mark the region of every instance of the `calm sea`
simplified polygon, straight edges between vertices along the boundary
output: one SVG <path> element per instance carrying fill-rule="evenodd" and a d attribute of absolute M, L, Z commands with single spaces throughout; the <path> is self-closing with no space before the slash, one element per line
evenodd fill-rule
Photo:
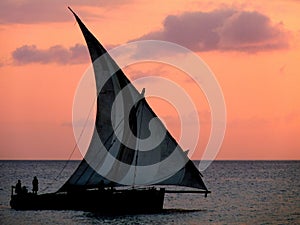
<path fill-rule="evenodd" d="M 23 184 L 31 188 L 31 183 L 33 176 L 39 177 L 40 191 L 49 192 L 56 191 L 78 165 L 79 161 L 72 161 L 67 164 L 63 161 L 0 161 L 0 224 L 28 224 L 32 225 L 37 224 L 140 224 L 172 224 L 176 225 L 189 224 L 300 224 L 300 161 L 215 161 L 203 173 L 205 182 L 212 193 L 206 199 L 202 195 L 192 194 L 167 194 L 164 203 L 165 212 L 160 214 L 120 216 L 111 217 L 99 216 L 92 213 L 79 211 L 16 211 L 10 208 L 9 204 L 11 189 L 11 185 L 15 185 L 17 179 L 21 179 Z"/>

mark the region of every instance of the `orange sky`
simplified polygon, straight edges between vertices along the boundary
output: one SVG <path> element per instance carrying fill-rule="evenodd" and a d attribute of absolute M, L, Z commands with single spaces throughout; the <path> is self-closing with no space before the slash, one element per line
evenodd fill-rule
<path fill-rule="evenodd" d="M 155 39 L 173 41 L 194 51 L 207 63 L 214 73 L 223 91 L 227 110 L 227 128 L 223 144 L 216 159 L 300 160 L 300 96 L 299 82 L 300 37 L 299 2 L 295 0 L 236 1 L 171 1 L 165 4 L 158 0 L 150 1 L 138 1 L 134 0 L 118 1 L 63 1 L 58 0 L 43 2 L 36 0 L 28 1 L 5 0 L 0 2 L 0 125 L 0 159 L 67 159 L 71 153 L 75 143 L 71 125 L 73 96 L 81 77 L 89 64 L 89 60 L 82 35 L 71 13 L 67 10 L 66 6 L 71 6 L 97 38 L 107 47 L 123 44 L 132 40 Z M 200 159 L 208 139 L 210 124 L 209 108 L 203 94 L 190 83 L 185 81 L 186 76 L 175 69 L 153 64 L 141 65 L 137 64 L 124 69 L 132 81 L 139 74 L 153 73 L 163 77 L 171 77 L 188 91 L 197 105 L 201 129 L 200 140 L 193 158 Z M 176 111 L 161 101 L 151 99 L 151 103 L 158 115 L 164 118 L 171 132 L 177 138 L 181 130 Z M 71 158 L 78 158 L 80 153 L 76 152 Z"/>

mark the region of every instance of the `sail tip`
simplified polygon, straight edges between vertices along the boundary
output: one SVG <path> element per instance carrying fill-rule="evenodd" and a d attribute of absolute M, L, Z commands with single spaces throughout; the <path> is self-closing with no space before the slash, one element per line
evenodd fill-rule
<path fill-rule="evenodd" d="M 71 8 L 70 6 L 66 7 L 75 15 L 75 13 Z"/>
<path fill-rule="evenodd" d="M 141 92 L 141 96 L 144 97 L 145 93 L 145 88 L 143 88 Z"/>

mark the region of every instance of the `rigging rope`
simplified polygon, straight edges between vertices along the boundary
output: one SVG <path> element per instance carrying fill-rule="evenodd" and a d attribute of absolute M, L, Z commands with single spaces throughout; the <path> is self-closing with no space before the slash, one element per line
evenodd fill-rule
<path fill-rule="evenodd" d="M 95 104 L 97 97 L 97 95 L 94 99 L 90 109 L 86 120 L 85 121 L 83 128 L 80 133 L 79 138 L 78 136 L 78 141 L 77 143 L 75 139 L 75 144 L 72 151 L 69 156 L 67 160 L 62 168 L 58 174 L 51 183 L 47 183 L 49 184 L 43 189 L 40 191 L 42 192 L 46 191 L 54 182 L 55 181 L 60 177 L 63 171 L 64 171 L 68 164 L 75 151 L 78 147 L 78 144 L 80 141 L 86 127 L 87 123 L 89 119 Z"/>

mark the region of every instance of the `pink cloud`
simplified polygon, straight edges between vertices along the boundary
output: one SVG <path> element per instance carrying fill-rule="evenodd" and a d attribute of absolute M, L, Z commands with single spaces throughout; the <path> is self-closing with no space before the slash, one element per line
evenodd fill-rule
<path fill-rule="evenodd" d="M 39 63 L 44 64 L 48 63 L 67 64 L 77 64 L 84 63 L 88 62 L 89 58 L 88 53 L 86 46 L 80 44 L 76 44 L 76 45 L 69 48 L 66 48 L 60 45 L 51 46 L 50 48 L 46 49 L 39 49 L 34 45 L 25 45 L 16 49 L 12 54 L 14 64 L 20 65 L 32 63 Z"/>
<path fill-rule="evenodd" d="M 270 18 L 258 12 L 239 11 L 234 9 L 227 9 L 223 10 L 217 10 L 209 12 L 187 12 L 178 16 L 172 15 L 166 17 L 163 23 L 163 29 L 146 34 L 138 39 L 156 39 L 170 41 L 177 43 L 196 51 L 208 51 L 212 50 L 231 51 L 255 52 L 268 50 L 283 49 L 288 47 L 288 33 L 284 28 L 282 23 L 272 24 Z"/>
<path fill-rule="evenodd" d="M 0 3 L 0 23 L 32 23 L 52 22 L 65 21 L 71 21 L 72 17 L 67 13 L 66 6 L 64 6 L 64 3 L 57 0 L 51 1 L 40 1 L 36 0 L 28 1 L 2 0 Z"/>
<path fill-rule="evenodd" d="M 237 12 L 235 13 L 225 21 L 223 25 L 218 31 L 220 37 L 219 47 L 225 50 L 228 48 L 229 50 L 236 49 L 243 51 L 256 51 L 276 49 L 280 49 L 288 47 L 287 37 L 287 33 L 281 23 L 273 25 L 268 17 L 264 15 L 257 12 L 247 12 L 243 11 L 241 12 Z"/>
<path fill-rule="evenodd" d="M 74 0 L 69 3 L 59 0 L 44 1 L 36 0 L 24 0 L 20 1 L 16 0 L 0 0 L 0 24 L 9 23 L 32 24 L 38 23 L 53 22 L 58 22 L 73 21 L 73 17 L 69 13 L 67 7 L 70 6 L 75 8 L 83 6 L 104 8 L 111 7 L 117 7 L 125 4 L 133 0 L 124 0 L 126 1 L 118 0 L 92 0 L 86 1 L 78 0 Z M 92 17 L 99 16 L 83 10 L 80 14 L 86 18 L 86 19 Z"/>

